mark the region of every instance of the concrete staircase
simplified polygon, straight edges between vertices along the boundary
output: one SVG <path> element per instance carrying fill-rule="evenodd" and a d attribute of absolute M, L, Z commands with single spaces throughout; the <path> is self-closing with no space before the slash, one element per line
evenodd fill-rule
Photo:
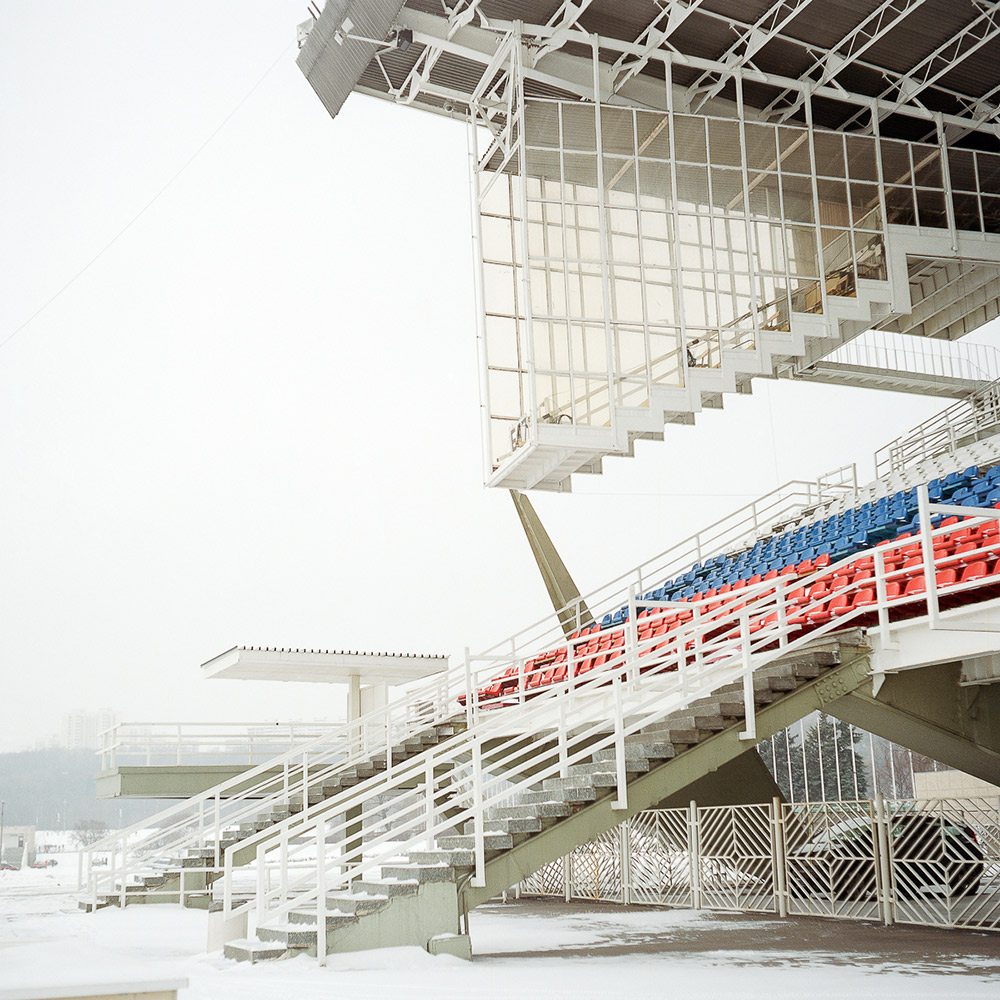
<path fill-rule="evenodd" d="M 154 860 L 125 886 L 124 905 L 148 903 L 182 903 L 187 907 L 208 909 L 212 902 L 212 885 L 222 875 L 221 858 L 226 849 L 238 845 L 262 831 L 273 829 L 303 812 L 303 802 L 298 798 L 278 802 L 246 821 L 225 829 L 218 844 L 220 864 L 216 864 L 216 849 L 214 843 Z M 316 805 L 386 769 L 386 759 L 383 753 L 347 769 L 341 770 L 327 780 L 318 780 L 309 786 L 308 801 L 310 806 Z M 465 729 L 464 715 L 429 727 L 392 748 L 393 765 L 402 764 L 422 754 L 426 748 Z M 97 900 L 81 900 L 78 905 L 87 912 L 123 902 L 119 892 L 98 894 Z M 234 852 L 233 865 L 239 867 L 253 860 L 256 847 L 251 846 Z"/>
<path fill-rule="evenodd" d="M 746 724 L 742 683 L 732 683 L 672 714 L 626 741 L 627 809 L 616 809 L 617 779 L 614 749 L 600 749 L 586 762 L 569 766 L 567 776 L 547 778 L 486 817 L 486 885 L 472 887 L 475 841 L 470 828 L 437 838 L 431 850 L 424 843 L 408 849 L 381 867 L 378 877 L 368 877 L 326 897 L 326 953 L 412 944 L 432 950 L 441 938 L 463 939 L 461 919 L 468 909 L 500 893 L 542 866 L 613 827 L 628 816 L 665 800 L 754 747 L 739 737 Z M 850 691 L 867 678 L 867 650 L 861 633 L 853 629 L 787 655 L 753 673 L 753 686 L 759 738 L 764 738 L 814 710 L 824 696 L 814 688 L 838 673 L 837 690 Z M 315 902 L 291 910 L 282 922 L 260 924 L 253 938 L 230 941 L 223 949 L 227 958 L 253 962 L 317 953 L 318 914 Z"/>
<path fill-rule="evenodd" d="M 665 424 L 692 424 L 701 409 L 721 409 L 726 393 L 750 394 L 754 377 L 791 377 L 865 331 L 882 325 L 901 315 L 892 307 L 895 298 L 890 281 L 859 280 L 853 296 L 829 296 L 826 314 L 791 313 L 788 330 L 763 330 L 751 346 L 722 350 L 718 367 L 688 367 L 685 386 L 654 385 L 647 407 L 616 406 L 613 427 L 590 427 L 560 423 L 537 423 L 538 446 L 519 448 L 490 478 L 489 485 L 525 490 L 570 491 L 572 473 L 600 473 L 604 455 L 633 456 L 635 440 L 663 440 Z"/>

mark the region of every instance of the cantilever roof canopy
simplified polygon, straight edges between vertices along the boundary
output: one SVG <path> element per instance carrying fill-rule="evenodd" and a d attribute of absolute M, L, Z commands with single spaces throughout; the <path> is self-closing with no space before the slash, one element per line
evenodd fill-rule
<path fill-rule="evenodd" d="M 696 111 L 708 102 L 735 99 L 735 77 L 742 79 L 745 106 L 772 119 L 804 120 L 803 93 L 810 94 L 814 123 L 828 128 L 865 129 L 870 125 L 872 101 L 876 101 L 882 134 L 917 140 L 934 133 L 939 113 L 949 142 L 1000 149 L 1000 3 L 990 0 L 456 0 L 449 8 L 435 0 L 329 0 L 318 20 L 301 25 L 299 65 L 333 116 L 353 90 L 452 116 L 465 117 L 471 96 L 504 36 L 520 21 L 525 50 L 526 93 L 593 98 L 592 45 L 598 35 L 602 99 L 656 107 L 663 105 L 663 54 L 669 52 L 678 108 Z"/>
<path fill-rule="evenodd" d="M 319 682 L 347 682 L 353 677 L 358 677 L 362 683 L 377 683 L 401 684 L 447 670 L 448 656 L 357 652 L 236 646 L 202 664 L 203 673 L 206 678 Z"/>

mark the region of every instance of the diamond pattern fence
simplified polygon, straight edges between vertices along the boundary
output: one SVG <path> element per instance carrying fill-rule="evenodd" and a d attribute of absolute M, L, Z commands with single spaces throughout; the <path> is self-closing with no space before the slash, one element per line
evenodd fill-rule
<path fill-rule="evenodd" d="M 706 807 L 645 811 L 561 860 L 545 866 L 519 885 L 518 894 L 690 908 L 812 916 L 1000 931 L 1000 799 L 884 800 L 878 795 L 874 800 Z"/>

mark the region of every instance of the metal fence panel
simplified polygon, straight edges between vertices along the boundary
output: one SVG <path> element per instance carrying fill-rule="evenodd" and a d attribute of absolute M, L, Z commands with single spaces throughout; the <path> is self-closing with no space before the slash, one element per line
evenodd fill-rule
<path fill-rule="evenodd" d="M 656 905 L 806 915 L 1000 931 L 1000 798 L 883 801 L 878 795 L 875 800 L 647 810 L 559 861 L 546 865 L 520 884 L 521 894 Z"/>
<path fill-rule="evenodd" d="M 773 841 L 773 807 L 769 805 L 745 805 L 698 808 L 697 826 L 698 877 L 699 903 L 706 908 L 719 908 L 761 912 L 776 912 L 775 873 L 775 855 Z"/>
<path fill-rule="evenodd" d="M 629 883 L 631 902 L 689 908 L 694 904 L 692 889 L 692 865 L 689 845 L 688 810 L 683 809 L 644 811 L 629 821 Z"/>
<path fill-rule="evenodd" d="M 887 803 L 888 840 L 892 878 L 893 917 L 896 922 L 937 926 L 1000 929 L 1000 799 L 940 799 L 928 801 L 901 800 Z"/>
<path fill-rule="evenodd" d="M 878 839 L 875 812 L 872 802 L 831 801 L 827 802 L 785 804 L 783 808 L 788 913 L 860 919 L 880 919 L 879 894 Z"/>

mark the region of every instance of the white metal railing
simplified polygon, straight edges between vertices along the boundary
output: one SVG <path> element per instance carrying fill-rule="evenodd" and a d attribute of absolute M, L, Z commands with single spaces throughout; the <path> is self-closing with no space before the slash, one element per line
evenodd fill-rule
<path fill-rule="evenodd" d="M 904 471 L 938 455 L 954 451 L 965 443 L 972 441 L 990 431 L 995 431 L 1000 422 L 1000 381 L 994 381 L 967 398 L 952 405 L 877 450 L 874 457 L 877 476 L 881 478 L 891 473 Z"/>
<path fill-rule="evenodd" d="M 256 764 L 269 759 L 294 747 L 334 733 L 343 723 L 322 722 L 262 723 L 258 720 L 254 723 L 213 722 L 161 723 L 120 723 L 100 733 L 100 747 L 97 751 L 102 772 L 123 765 L 137 765 L 141 766 L 224 763 Z"/>
<path fill-rule="evenodd" d="M 585 659 L 585 638 L 568 646 L 567 679 L 528 695 L 522 657 L 486 658 L 491 671 L 518 670 L 516 689 L 492 699 L 471 697 L 466 700 L 466 729 L 411 760 L 327 799 L 305 818 L 298 815 L 226 849 L 221 890 L 225 913 L 255 911 L 258 925 L 282 920 L 293 907 L 316 907 L 320 927 L 325 926 L 328 890 L 343 889 L 381 869 L 389 860 L 470 824 L 475 862 L 472 885 L 485 886 L 485 849 L 490 812 L 548 777 L 565 776 L 572 765 L 586 761 L 599 749 L 614 749 L 616 808 L 628 808 L 625 739 L 730 682 L 742 682 L 748 742 L 756 740 L 753 671 L 826 635 L 861 621 L 874 621 L 883 642 L 890 642 L 897 616 L 909 610 L 926 615 L 928 627 L 948 627 L 942 601 L 965 603 L 984 599 L 972 593 L 983 583 L 938 581 L 933 541 L 954 527 L 931 528 L 931 515 L 953 514 L 973 524 L 998 518 L 996 511 L 929 503 L 925 486 L 920 490 L 920 536 L 888 542 L 802 578 L 782 577 L 743 588 L 720 602 L 716 598 L 681 603 L 638 601 L 634 586 L 629 593 L 629 620 L 617 631 L 609 660 L 576 677 L 575 665 Z M 805 630 L 810 614 L 824 610 L 831 594 L 811 596 L 812 587 L 863 559 L 871 559 L 872 575 L 868 580 L 848 580 L 835 593 L 846 598 L 844 613 Z M 921 594 L 898 594 L 898 580 L 909 578 L 913 568 L 896 569 L 893 552 L 919 544 L 919 566 L 932 568 Z M 236 852 L 253 848 L 256 887 L 250 902 L 238 902 Z M 380 808 L 380 827 L 368 836 L 361 835 L 365 812 Z M 1000 548 L 996 539 L 963 558 L 992 557 Z M 478 688 L 474 658 L 466 657 L 467 691 Z M 681 614 L 667 633 L 655 634 L 655 627 Z M 866 603 L 853 607 L 852 600 L 862 588 L 868 591 Z M 655 609 L 640 621 L 638 604 Z"/>
<path fill-rule="evenodd" d="M 614 830 L 540 869 L 517 887 L 517 896 L 543 896 L 700 909 L 771 913 L 778 916 L 805 915 L 1000 931 L 1000 798 L 886 799 L 877 794 L 873 799 L 708 807 L 689 807 L 641 812 Z"/>
<path fill-rule="evenodd" d="M 424 729 L 453 717 L 459 709 L 458 696 L 492 675 L 493 665 L 512 656 L 524 659 L 561 641 L 564 633 L 550 614 L 478 655 L 470 673 L 461 665 L 405 689 L 391 703 L 352 723 L 335 724 L 321 736 L 296 745 L 234 777 L 108 837 L 80 853 L 80 882 L 94 903 L 100 893 L 121 893 L 143 875 L 155 872 L 162 860 L 200 849 L 213 852 L 207 870 L 217 869 L 225 830 L 290 805 L 302 808 L 302 818 L 310 814 L 309 791 L 335 779 L 337 774 L 380 754 L 387 760 L 385 743 L 388 738 L 398 743 Z M 621 607 L 631 593 L 641 595 L 649 585 L 659 585 L 669 574 L 689 569 L 692 563 L 740 546 L 763 533 L 833 499 L 857 496 L 856 469 L 852 464 L 823 475 L 815 481 L 790 481 L 583 597 L 589 607 Z M 94 871 L 93 856 L 110 857 L 108 866 Z M 199 880 L 189 879 L 192 893 Z"/>
<path fill-rule="evenodd" d="M 965 341 L 950 341 L 878 330 L 869 330 L 860 336 L 842 345 L 821 360 L 823 361 L 892 371 L 984 382 L 991 382 L 1000 377 L 1000 351 L 991 345 L 969 343 Z"/>

